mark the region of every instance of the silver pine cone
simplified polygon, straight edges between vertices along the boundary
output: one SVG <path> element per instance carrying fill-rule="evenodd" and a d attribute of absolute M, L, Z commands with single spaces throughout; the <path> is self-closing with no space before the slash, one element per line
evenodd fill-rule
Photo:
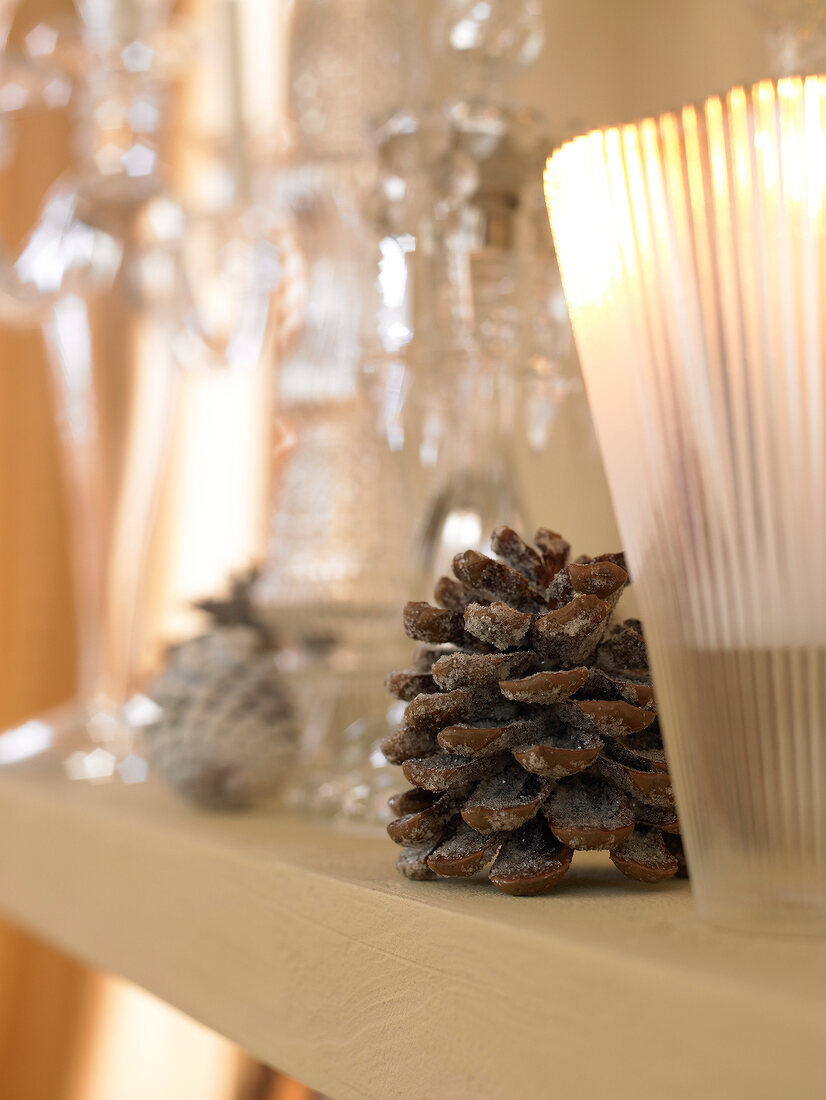
<path fill-rule="evenodd" d="M 171 649 L 165 669 L 147 691 L 161 709 L 161 717 L 147 729 L 147 747 L 150 763 L 165 781 L 195 803 L 211 809 L 237 809 L 255 804 L 273 791 L 293 761 L 297 747 L 297 731 L 288 700 L 279 681 L 272 654 L 264 646 L 261 631 L 250 625 L 222 626 Z"/>

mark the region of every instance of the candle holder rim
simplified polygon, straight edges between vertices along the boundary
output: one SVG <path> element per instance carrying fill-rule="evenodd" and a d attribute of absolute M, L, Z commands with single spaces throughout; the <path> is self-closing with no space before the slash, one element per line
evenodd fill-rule
<path fill-rule="evenodd" d="M 776 78 L 766 77 L 748 84 L 744 82 L 729 87 L 726 91 L 708 95 L 703 99 L 694 100 L 672 109 L 640 116 L 629 121 L 593 127 L 567 139 L 553 149 L 547 158 L 545 171 L 546 176 L 553 160 L 565 150 L 598 137 L 605 138 L 608 134 L 629 131 L 639 131 L 647 125 L 652 124 L 659 127 L 665 119 L 672 119 L 682 130 L 682 117 L 686 111 L 693 111 L 699 116 L 703 115 L 712 103 L 727 103 L 738 93 L 753 99 L 759 95 L 762 89 L 771 89 L 773 95 L 783 96 L 785 87 L 798 84 L 801 91 L 808 85 L 820 84 L 822 94 L 826 100 L 826 71 L 814 73 L 789 74 Z"/>

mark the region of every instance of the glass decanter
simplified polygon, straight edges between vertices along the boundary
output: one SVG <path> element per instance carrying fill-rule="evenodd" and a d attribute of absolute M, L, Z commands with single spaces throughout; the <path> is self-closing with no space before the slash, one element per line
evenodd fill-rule
<path fill-rule="evenodd" d="M 382 689 L 389 649 L 398 633 L 398 611 L 406 590 L 408 567 L 408 525 L 404 473 L 399 457 L 388 448 L 373 390 L 374 377 L 364 367 L 362 329 L 364 325 L 366 240 L 370 238 L 359 208 L 365 174 L 361 167 L 338 165 L 332 171 L 301 176 L 300 192 L 292 196 L 306 279 L 304 322 L 296 344 L 279 369 L 276 486 L 271 508 L 271 536 L 264 570 L 255 595 L 259 612 L 285 644 L 278 661 L 291 678 L 304 718 L 303 763 L 287 794 L 288 804 L 349 823 L 376 821 L 387 795 L 388 774 L 364 776 L 373 747 L 388 731 L 388 701 Z M 329 187 L 334 171 L 337 187 Z"/>
<path fill-rule="evenodd" d="M 546 448 L 559 404 L 578 383 L 566 375 L 562 363 L 571 345 L 570 329 L 556 263 L 544 224 L 541 171 L 551 143 L 543 116 L 509 105 L 504 89 L 507 79 L 536 60 L 545 38 L 540 4 L 532 2 L 516 5 L 499 0 L 484 4 L 454 0 L 439 7 L 432 26 L 434 44 L 447 62 L 455 94 L 439 105 L 401 111 L 381 131 L 383 168 L 397 190 L 416 189 L 420 196 L 411 232 L 415 240 L 413 339 L 408 359 L 413 366 L 406 421 L 418 440 L 421 465 L 429 473 L 430 493 L 418 526 L 417 555 L 424 593 L 457 550 L 473 546 L 484 551 L 492 528 L 503 523 L 523 527 L 526 519 L 515 461 L 516 445 L 524 438 L 537 454 Z"/>

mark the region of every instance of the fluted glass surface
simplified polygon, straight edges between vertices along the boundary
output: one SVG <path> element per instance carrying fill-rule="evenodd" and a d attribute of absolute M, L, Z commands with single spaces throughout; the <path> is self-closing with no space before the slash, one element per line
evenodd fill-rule
<path fill-rule="evenodd" d="M 695 894 L 703 916 L 742 927 L 826 932 L 826 391 L 826 76 L 761 83 L 654 120 L 588 135 L 563 146 L 547 165 L 546 191 L 558 256 L 606 468 L 642 610 Z"/>

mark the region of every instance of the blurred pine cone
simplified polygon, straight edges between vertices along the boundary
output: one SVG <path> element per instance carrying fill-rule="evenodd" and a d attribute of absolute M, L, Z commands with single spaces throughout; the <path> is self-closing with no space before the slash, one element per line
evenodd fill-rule
<path fill-rule="evenodd" d="M 164 780 L 195 803 L 212 809 L 234 809 L 253 805 L 274 790 L 293 761 L 297 751 L 298 732 L 287 696 L 276 670 L 269 634 L 256 619 L 249 592 L 256 575 L 252 572 L 234 580 L 228 600 L 205 600 L 196 605 L 210 614 L 215 625 L 211 631 L 174 647 L 168 652 L 166 666 L 146 691 L 161 709 L 160 718 L 145 731 L 150 764 Z"/>
<path fill-rule="evenodd" d="M 397 817 L 388 827 L 389 836 L 404 848 L 396 864 L 407 877 L 470 876 L 490 864 L 489 881 L 510 894 L 537 894 L 554 887 L 568 869 L 575 850 L 607 849 L 616 867 L 630 878 L 653 883 L 685 871 L 672 788 L 659 729 L 641 624 L 635 619 L 611 626 L 611 615 L 629 578 L 622 553 L 568 561 L 569 545 L 556 533 L 540 528 L 532 548 L 508 527 L 499 527 L 491 537 L 495 560 L 471 549 L 454 557 L 454 578 L 442 577 L 435 589 L 436 605 L 409 602 L 403 615 L 407 634 L 420 642 L 411 668 L 387 676 L 387 690 L 408 703 L 401 725 L 381 746 L 414 787 L 390 800 Z"/>

